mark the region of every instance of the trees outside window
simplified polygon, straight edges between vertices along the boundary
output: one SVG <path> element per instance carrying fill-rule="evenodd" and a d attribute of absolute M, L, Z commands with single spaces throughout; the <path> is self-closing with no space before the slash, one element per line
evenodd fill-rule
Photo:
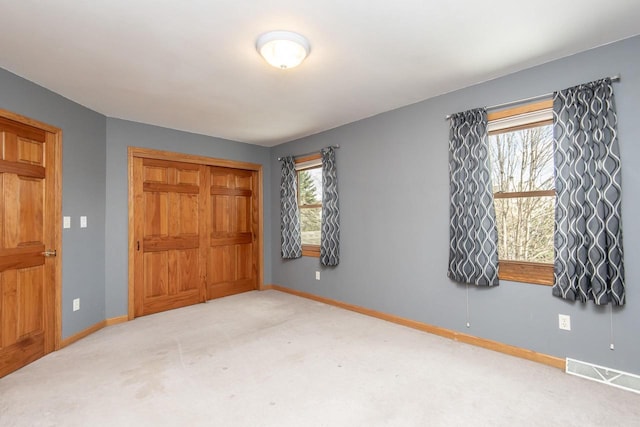
<path fill-rule="evenodd" d="M 298 204 L 300 215 L 302 250 L 303 256 L 309 256 L 320 257 L 320 251 L 321 228 L 322 210 L 322 163 L 321 156 L 319 153 L 297 159 L 296 162 L 298 189 Z"/>
<path fill-rule="evenodd" d="M 499 275 L 501 279 L 547 284 L 553 284 L 553 243 L 555 198 L 553 160 L 553 137 L 551 105 L 546 102 L 534 105 L 522 112 L 523 108 L 505 111 L 495 120 L 489 114 L 489 144 L 494 202 L 498 232 Z"/>
<path fill-rule="evenodd" d="M 322 196 L 321 184 L 322 182 L 322 172 L 320 166 L 315 168 L 307 169 L 298 171 L 299 199 L 299 206 L 301 223 L 302 245 L 320 245 Z"/>

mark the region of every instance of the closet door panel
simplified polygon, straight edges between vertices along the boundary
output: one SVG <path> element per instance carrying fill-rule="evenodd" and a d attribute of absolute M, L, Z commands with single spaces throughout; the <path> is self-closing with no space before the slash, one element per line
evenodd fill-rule
<path fill-rule="evenodd" d="M 135 284 L 135 315 L 139 316 L 198 303 L 204 300 L 204 284 L 202 280 L 206 267 L 201 251 L 207 251 L 201 245 L 201 188 L 205 175 L 206 167 L 195 164 L 153 159 L 136 159 L 135 167 L 142 168 L 142 172 L 137 174 L 143 178 L 134 190 L 141 194 L 135 199 L 143 201 L 136 209 L 137 230 L 142 230 L 142 236 L 136 236 L 136 251 L 140 253 L 136 258 L 136 269 L 143 270 Z"/>
<path fill-rule="evenodd" d="M 257 172 L 230 168 L 210 167 L 210 214 L 209 219 L 211 223 L 210 244 L 207 266 L 207 298 L 214 298 L 257 289 L 257 246 L 256 242 L 257 220 L 257 196 L 256 192 Z"/>

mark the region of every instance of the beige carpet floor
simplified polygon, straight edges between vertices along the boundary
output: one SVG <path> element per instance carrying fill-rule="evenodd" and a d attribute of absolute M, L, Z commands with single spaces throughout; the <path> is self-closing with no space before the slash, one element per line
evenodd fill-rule
<path fill-rule="evenodd" d="M 640 426 L 640 395 L 565 374 L 558 369 L 482 349 L 276 291 L 247 293 L 138 319 L 107 328 L 0 379 L 0 426 L 440 426 Z"/>

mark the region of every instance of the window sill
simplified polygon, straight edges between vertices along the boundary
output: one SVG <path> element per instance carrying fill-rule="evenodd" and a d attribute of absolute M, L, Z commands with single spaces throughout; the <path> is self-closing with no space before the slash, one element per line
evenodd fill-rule
<path fill-rule="evenodd" d="M 553 264 L 549 264 L 517 261 L 509 261 L 501 260 L 499 263 L 499 269 L 498 274 L 500 280 L 504 280 L 549 286 L 553 286 L 554 274 L 554 268 Z"/>
<path fill-rule="evenodd" d="M 302 245 L 302 255 L 305 256 L 320 258 L 320 246 L 318 245 Z"/>

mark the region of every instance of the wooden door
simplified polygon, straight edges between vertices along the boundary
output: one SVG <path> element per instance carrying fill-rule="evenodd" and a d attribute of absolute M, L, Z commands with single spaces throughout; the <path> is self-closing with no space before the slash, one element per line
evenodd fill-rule
<path fill-rule="evenodd" d="M 258 228 L 258 183 L 256 171 L 219 167 L 210 167 L 210 226 L 210 247 L 207 268 L 207 299 L 216 298 L 256 289 L 258 288 L 258 246 L 256 240 L 256 235 Z"/>
<path fill-rule="evenodd" d="M 57 330 L 56 298 L 59 264 L 53 256 L 58 247 L 59 207 L 60 190 L 57 183 L 59 162 L 58 142 L 59 130 L 54 133 L 17 121 L 7 119 L 7 112 L 0 112 L 0 357 L 0 377 L 12 372 L 54 350 Z M 50 257 L 45 257 L 46 250 L 51 250 Z"/>
<path fill-rule="evenodd" d="M 135 316 L 145 315 L 205 301 L 204 284 L 206 269 L 206 223 L 203 219 L 207 197 L 207 182 L 206 166 L 189 163 L 136 157 L 133 165 L 135 204 L 134 231 L 135 245 Z"/>
<path fill-rule="evenodd" d="M 260 165 L 142 148 L 129 147 L 129 318 L 166 310 L 258 288 L 262 278 L 261 194 L 262 178 Z"/>

